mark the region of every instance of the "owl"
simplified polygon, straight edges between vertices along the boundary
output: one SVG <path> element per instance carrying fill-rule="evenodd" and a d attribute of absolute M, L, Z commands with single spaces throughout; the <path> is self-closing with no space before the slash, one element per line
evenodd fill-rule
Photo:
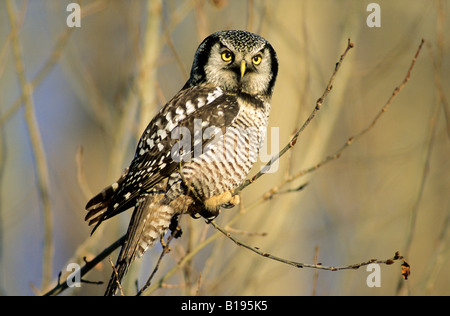
<path fill-rule="evenodd" d="M 239 203 L 239 196 L 232 193 L 246 178 L 256 160 L 268 121 L 271 99 L 278 71 L 278 60 L 275 51 L 269 42 L 260 36 L 246 31 L 236 30 L 218 31 L 204 39 L 196 51 L 189 78 L 182 88 L 159 112 L 151 121 L 141 136 L 132 162 L 119 179 L 90 200 L 86 206 L 87 214 L 85 219 L 96 229 L 102 222 L 130 208 L 134 208 L 126 235 L 105 295 L 114 295 L 129 266 L 135 258 L 139 257 L 170 229 L 175 228 L 179 214 L 189 214 L 194 217 L 212 218 L 218 215 L 221 207 L 231 207 Z"/>

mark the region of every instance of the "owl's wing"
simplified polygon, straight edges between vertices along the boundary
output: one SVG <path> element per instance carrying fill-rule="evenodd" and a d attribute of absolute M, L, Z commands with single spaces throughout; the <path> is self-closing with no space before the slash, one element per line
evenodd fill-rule
<path fill-rule="evenodd" d="M 163 108 L 151 121 L 141 137 L 136 150 L 135 156 L 130 166 L 122 177 L 115 183 L 104 190 L 90 201 L 85 208 L 89 211 L 86 217 L 90 225 L 96 223 L 95 230 L 101 222 L 135 205 L 136 199 L 140 194 L 149 192 L 158 183 L 171 175 L 174 171 L 178 170 L 185 159 L 191 157 L 201 145 L 202 150 L 211 141 L 212 137 L 203 139 L 203 132 L 208 128 L 220 129 L 225 134 L 226 127 L 230 126 L 239 112 L 239 105 L 235 95 L 224 94 L 219 88 L 205 87 L 193 87 L 182 90 L 169 102 Z M 180 142 L 180 137 L 174 137 L 173 132 L 178 128 L 180 128 L 175 136 L 182 134 L 181 142 L 187 145 L 187 151 L 183 152 L 183 160 L 173 150 L 175 145 Z M 183 139 L 186 135 L 191 138 L 187 140 Z M 109 195 L 104 193 L 110 191 Z"/>

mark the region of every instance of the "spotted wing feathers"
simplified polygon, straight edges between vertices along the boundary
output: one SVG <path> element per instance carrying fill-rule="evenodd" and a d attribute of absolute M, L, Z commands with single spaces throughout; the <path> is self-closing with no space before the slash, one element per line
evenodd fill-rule
<path fill-rule="evenodd" d="M 94 231 L 102 221 L 136 205 L 136 200 L 141 195 L 151 192 L 154 186 L 180 168 L 180 159 L 174 159 L 172 149 L 181 138 L 172 138 L 172 131 L 178 127 L 184 127 L 191 135 L 191 142 L 190 151 L 184 154 L 192 156 L 197 145 L 194 136 L 197 129 L 201 127 L 201 135 L 209 127 L 218 128 L 225 132 L 226 127 L 231 125 L 240 110 L 236 97 L 223 94 L 221 89 L 208 87 L 192 87 L 180 91 L 169 103 L 165 105 L 149 124 L 139 141 L 134 158 L 130 166 L 118 181 L 105 189 L 87 203 L 86 208 L 88 212 L 86 218 L 90 225 L 96 224 Z M 202 150 L 210 142 L 211 138 L 204 139 L 200 137 Z"/>

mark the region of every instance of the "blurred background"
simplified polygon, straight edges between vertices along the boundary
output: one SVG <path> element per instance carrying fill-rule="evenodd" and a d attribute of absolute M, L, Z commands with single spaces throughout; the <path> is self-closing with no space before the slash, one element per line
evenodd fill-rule
<path fill-rule="evenodd" d="M 139 137 L 152 116 L 185 84 L 197 45 L 209 34 L 222 29 L 244 29 L 260 34 L 272 43 L 278 54 L 280 70 L 272 102 L 270 127 L 279 128 L 279 148 L 285 145 L 314 108 L 350 38 L 355 46 L 348 54 L 318 115 L 301 135 L 295 147 L 281 158 L 277 172 L 265 175 L 242 192 L 241 207 L 222 211 L 216 222 L 242 241 L 261 250 L 289 260 L 335 266 L 359 263 L 373 258 L 388 259 L 398 250 L 411 266 L 411 276 L 406 282 L 402 279 L 399 262 L 389 266 L 381 265 L 381 287 L 371 288 L 365 283 L 369 273 L 365 268 L 335 272 L 293 267 L 257 255 L 235 244 L 201 219 L 181 218 L 183 236 L 170 244 L 172 251 L 164 257 L 153 283 L 163 278 L 162 287 L 153 287 L 146 293 L 152 295 L 450 295 L 450 272 L 444 265 L 450 255 L 450 108 L 448 103 L 450 82 L 450 3 L 446 1 L 377 0 L 381 10 L 381 27 L 368 28 L 366 7 L 371 1 L 349 0 L 332 1 L 318 0 L 245 1 L 225 0 L 160 1 L 92 0 L 77 1 L 81 8 L 81 27 L 69 28 L 66 23 L 70 1 L 31 0 L 27 1 L 8 0 L 0 2 L 0 295 L 41 295 L 56 285 L 60 271 L 65 275 L 68 263 L 83 264 L 83 257 L 90 260 L 125 233 L 131 211 L 105 222 L 91 238 L 90 229 L 84 221 L 87 200 L 118 178 L 131 161 Z M 409 81 L 372 128 L 343 151 L 340 158 L 289 182 L 285 180 L 300 171 L 312 167 L 339 149 L 348 139 L 368 127 L 405 76 L 422 38 L 426 41 L 418 58 Z M 136 294 L 136 279 L 141 287 L 153 269 L 161 250 L 160 244 L 133 265 L 124 284 L 125 295 Z M 106 259 L 83 278 L 90 281 L 109 281 L 111 263 Z M 105 286 L 82 283 L 82 287 L 65 290 L 61 295 L 102 295 Z M 274 187 L 280 191 L 269 199 L 261 198 Z M 307 182 L 302 191 L 289 192 Z M 117 251 L 109 256 L 115 262 Z M 260 163 L 251 173 L 259 171 Z"/>

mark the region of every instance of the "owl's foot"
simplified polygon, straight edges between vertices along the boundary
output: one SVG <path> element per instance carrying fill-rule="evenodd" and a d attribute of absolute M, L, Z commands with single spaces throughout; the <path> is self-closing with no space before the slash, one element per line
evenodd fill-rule
<path fill-rule="evenodd" d="M 210 197 L 204 201 L 204 209 L 201 215 L 204 217 L 209 218 L 218 216 L 220 212 L 220 207 L 230 208 L 240 203 L 240 199 L 238 194 L 233 196 L 231 191 L 226 191 L 224 193 Z"/>
<path fill-rule="evenodd" d="M 169 226 L 169 228 L 171 231 L 174 238 L 178 238 L 181 237 L 182 233 L 182 231 L 180 227 L 179 226 L 178 219 L 178 215 L 176 215 L 172 217 L 171 222 Z"/>

